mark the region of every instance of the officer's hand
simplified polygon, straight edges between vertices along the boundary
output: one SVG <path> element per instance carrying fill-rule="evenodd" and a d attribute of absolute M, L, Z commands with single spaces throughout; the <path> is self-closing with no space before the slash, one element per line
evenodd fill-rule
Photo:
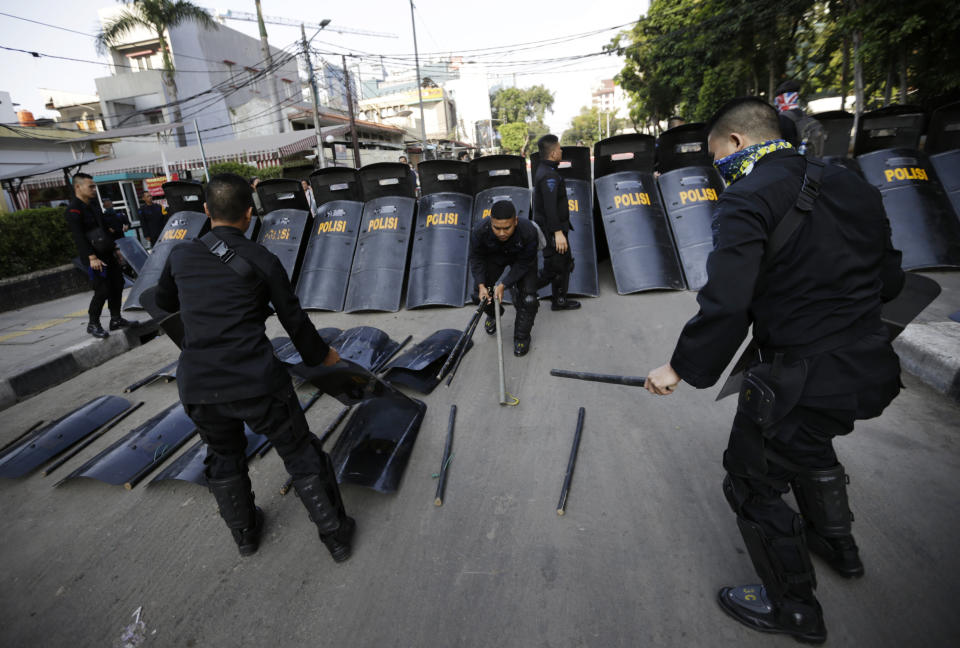
<path fill-rule="evenodd" d="M 502 284 L 497 284 L 494 290 L 495 300 L 502 303 L 504 290 L 504 285 Z"/>
<path fill-rule="evenodd" d="M 484 284 L 479 284 L 479 298 L 482 303 L 485 300 L 490 300 L 491 296 L 488 290 Z"/>
<path fill-rule="evenodd" d="M 567 240 L 562 231 L 556 231 L 555 234 L 555 247 L 558 253 L 562 254 L 566 253 L 568 249 L 568 245 Z"/>
<path fill-rule="evenodd" d="M 334 365 L 340 361 L 340 357 L 336 349 L 330 346 L 328 353 L 322 362 L 322 366 L 330 366 Z"/>
<path fill-rule="evenodd" d="M 91 269 L 97 272 L 99 272 L 103 270 L 106 264 L 95 255 L 90 255 L 89 260 Z"/>
<path fill-rule="evenodd" d="M 657 395 L 668 395 L 672 393 L 681 379 L 669 363 L 668 363 L 649 372 L 645 384 L 645 388 L 651 393 Z"/>

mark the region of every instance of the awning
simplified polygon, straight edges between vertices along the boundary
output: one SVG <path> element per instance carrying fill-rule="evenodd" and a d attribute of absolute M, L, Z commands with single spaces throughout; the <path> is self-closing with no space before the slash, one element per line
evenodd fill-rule
<path fill-rule="evenodd" d="M 88 155 L 75 160 L 36 165 L 27 165 L 8 172 L 0 176 L 0 181 L 5 181 L 17 179 L 22 180 L 31 177 L 86 164 L 105 157 L 105 155 Z"/>
<path fill-rule="evenodd" d="M 103 131 L 79 138 L 68 140 L 61 142 L 70 144 L 109 139 L 117 139 L 125 137 L 132 137 L 148 135 L 175 129 L 185 125 L 181 122 L 166 124 L 156 124 L 119 128 Z"/>

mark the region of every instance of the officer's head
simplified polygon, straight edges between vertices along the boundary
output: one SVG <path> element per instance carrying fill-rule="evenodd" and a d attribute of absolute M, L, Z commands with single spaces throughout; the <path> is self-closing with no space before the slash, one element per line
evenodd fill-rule
<path fill-rule="evenodd" d="M 406 156 L 401 156 L 398 158 L 398 162 L 405 165 L 408 165 L 408 160 Z"/>
<path fill-rule="evenodd" d="M 73 176 L 72 183 L 76 197 L 86 203 L 91 201 L 96 195 L 96 190 L 92 176 L 84 173 L 78 173 Z"/>
<path fill-rule="evenodd" d="M 729 101 L 716 112 L 707 124 L 709 150 L 716 161 L 748 146 L 781 137 L 778 117 L 775 109 L 765 102 L 755 97 L 741 97 Z"/>
<path fill-rule="evenodd" d="M 113 207 L 113 203 L 111 199 L 107 198 L 102 201 L 103 207 L 105 209 L 109 209 Z"/>
<path fill-rule="evenodd" d="M 210 219 L 213 226 L 228 225 L 245 231 L 248 226 L 252 215 L 253 205 L 249 182 L 235 174 L 227 173 L 213 175 L 208 183 L 205 194 L 204 210 Z"/>
<path fill-rule="evenodd" d="M 546 134 L 539 139 L 537 144 L 538 148 L 538 152 L 541 160 L 546 160 L 558 162 L 562 159 L 562 148 L 557 137 L 552 134 Z"/>
<path fill-rule="evenodd" d="M 499 241 L 505 241 L 511 237 L 517 226 L 518 221 L 516 209 L 511 201 L 507 200 L 501 200 L 493 203 L 491 210 L 491 225 L 493 232 Z"/>
<path fill-rule="evenodd" d="M 145 204 L 149 205 L 152 204 L 152 194 L 148 191 L 144 191 L 142 194 L 142 200 Z"/>

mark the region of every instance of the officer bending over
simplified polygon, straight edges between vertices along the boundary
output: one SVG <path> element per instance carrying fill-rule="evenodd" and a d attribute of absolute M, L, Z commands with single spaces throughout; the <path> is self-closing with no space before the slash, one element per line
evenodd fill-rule
<path fill-rule="evenodd" d="M 562 156 L 562 148 L 557 137 L 548 133 L 538 140 L 538 149 L 540 160 L 534 179 L 534 219 L 546 236 L 546 246 L 543 251 L 543 271 L 538 280 L 539 288 L 550 284 L 552 288 L 552 311 L 580 309 L 581 303 L 567 298 L 570 273 L 575 265 L 567 236 L 571 228 L 569 217 L 569 206 L 564 179 L 558 172 L 558 166 Z"/>
<path fill-rule="evenodd" d="M 530 334 L 539 305 L 537 297 L 537 254 L 540 238 L 536 225 L 525 219 L 519 220 L 513 203 L 507 200 L 500 200 L 492 205 L 490 217 L 480 221 L 472 232 L 470 250 L 470 269 L 478 288 L 477 298 L 492 300 L 486 307 L 487 318 L 485 324 L 485 331 L 491 335 L 496 334 L 496 324 L 493 297 L 502 301 L 505 288 L 511 289 L 513 302 L 517 310 L 514 331 L 514 355 L 519 356 L 527 355 L 530 347 Z M 510 270 L 499 284 L 492 288 L 508 265 Z"/>
<path fill-rule="evenodd" d="M 252 216 L 253 206 L 249 183 L 235 174 L 218 174 L 208 182 L 204 210 L 211 220 L 212 231 L 201 239 L 183 242 L 172 250 L 158 284 L 155 303 L 164 310 L 181 313 L 184 335 L 177 379 L 182 404 L 208 447 L 205 474 L 222 516 L 237 543 L 241 556 L 256 552 L 264 523 L 262 510 L 255 505 L 246 465 L 244 423 L 271 440 L 293 480 L 293 485 L 333 559 L 339 563 L 349 558 L 355 521 L 346 515 L 330 460 L 311 433 L 288 374 L 266 336 L 264 323 L 272 303 L 280 321 L 307 365 L 330 365 L 339 361 L 339 355 L 322 340 L 300 306 L 278 257 L 243 236 Z"/>
<path fill-rule="evenodd" d="M 899 363 L 881 319 L 881 303 L 893 298 L 902 288 L 901 254 L 891 245 L 890 228 L 878 191 L 850 170 L 803 157 L 781 138 L 775 109 L 754 97 L 727 102 L 708 124 L 708 145 L 728 186 L 715 206 L 715 246 L 707 261 L 708 281 L 698 294 L 699 312 L 685 325 L 669 363 L 648 373 L 647 390 L 660 395 L 670 394 L 681 379 L 700 389 L 714 385 L 752 326 L 758 349 L 747 368 L 723 464 L 727 472 L 722 490 L 735 514 L 747 550 L 763 584 L 721 588 L 719 605 L 732 617 L 756 630 L 789 634 L 802 641 L 821 644 L 827 638 L 821 607 L 814 594 L 816 583 L 810 550 L 842 577 L 860 577 L 865 570 L 852 534 L 845 471 L 833 448 L 832 438 L 852 432 L 855 420 L 878 416 L 899 392 Z M 791 487 L 798 503 L 799 515 L 781 498 Z M 779 228 L 783 221 L 797 223 L 792 231 Z"/>

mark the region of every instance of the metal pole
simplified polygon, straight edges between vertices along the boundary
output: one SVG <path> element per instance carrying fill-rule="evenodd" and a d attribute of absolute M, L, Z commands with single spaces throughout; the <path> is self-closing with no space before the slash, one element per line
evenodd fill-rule
<path fill-rule="evenodd" d="M 425 120 L 422 93 L 422 86 L 419 63 L 418 48 L 417 43 L 413 0 L 410 0 L 412 26 L 415 54 L 415 58 L 419 103 L 419 107 L 421 118 L 421 133 L 422 159 L 426 159 L 427 144 L 427 140 L 425 128 Z"/>
<path fill-rule="evenodd" d="M 257 19 L 259 27 L 262 55 L 265 62 L 267 74 L 266 79 L 268 86 L 271 104 L 275 107 L 277 117 L 275 121 L 278 125 L 279 133 L 285 132 L 283 114 L 278 95 L 276 84 L 276 76 L 274 73 L 272 56 L 269 45 L 264 21 L 263 19 L 260 0 L 255 0 Z"/>
<path fill-rule="evenodd" d="M 301 23 L 302 44 L 303 52 L 311 86 L 313 105 L 313 116 L 319 168 L 326 168 L 326 163 L 319 119 L 319 96 L 311 58 L 309 53 L 308 44 L 305 33 L 305 28 L 303 23 Z"/>
<path fill-rule="evenodd" d="M 161 158 L 162 166 L 166 180 L 169 181 L 171 180 L 171 175 L 169 169 L 168 164 L 163 147 L 161 138 L 159 133 L 157 133 L 158 146 L 160 153 Z"/>
<path fill-rule="evenodd" d="M 202 140 L 198 126 L 197 118 L 193 120 L 194 123 L 196 135 L 200 149 L 201 155 L 206 181 L 209 182 L 210 178 Z"/>
<path fill-rule="evenodd" d="M 355 168 L 359 169 L 361 166 L 359 146 L 355 116 L 353 106 L 353 99 L 350 84 L 349 74 L 345 60 L 345 55 L 342 55 L 342 60 L 346 98 L 348 108 L 348 112 L 350 120 L 351 136 L 353 147 Z"/>

